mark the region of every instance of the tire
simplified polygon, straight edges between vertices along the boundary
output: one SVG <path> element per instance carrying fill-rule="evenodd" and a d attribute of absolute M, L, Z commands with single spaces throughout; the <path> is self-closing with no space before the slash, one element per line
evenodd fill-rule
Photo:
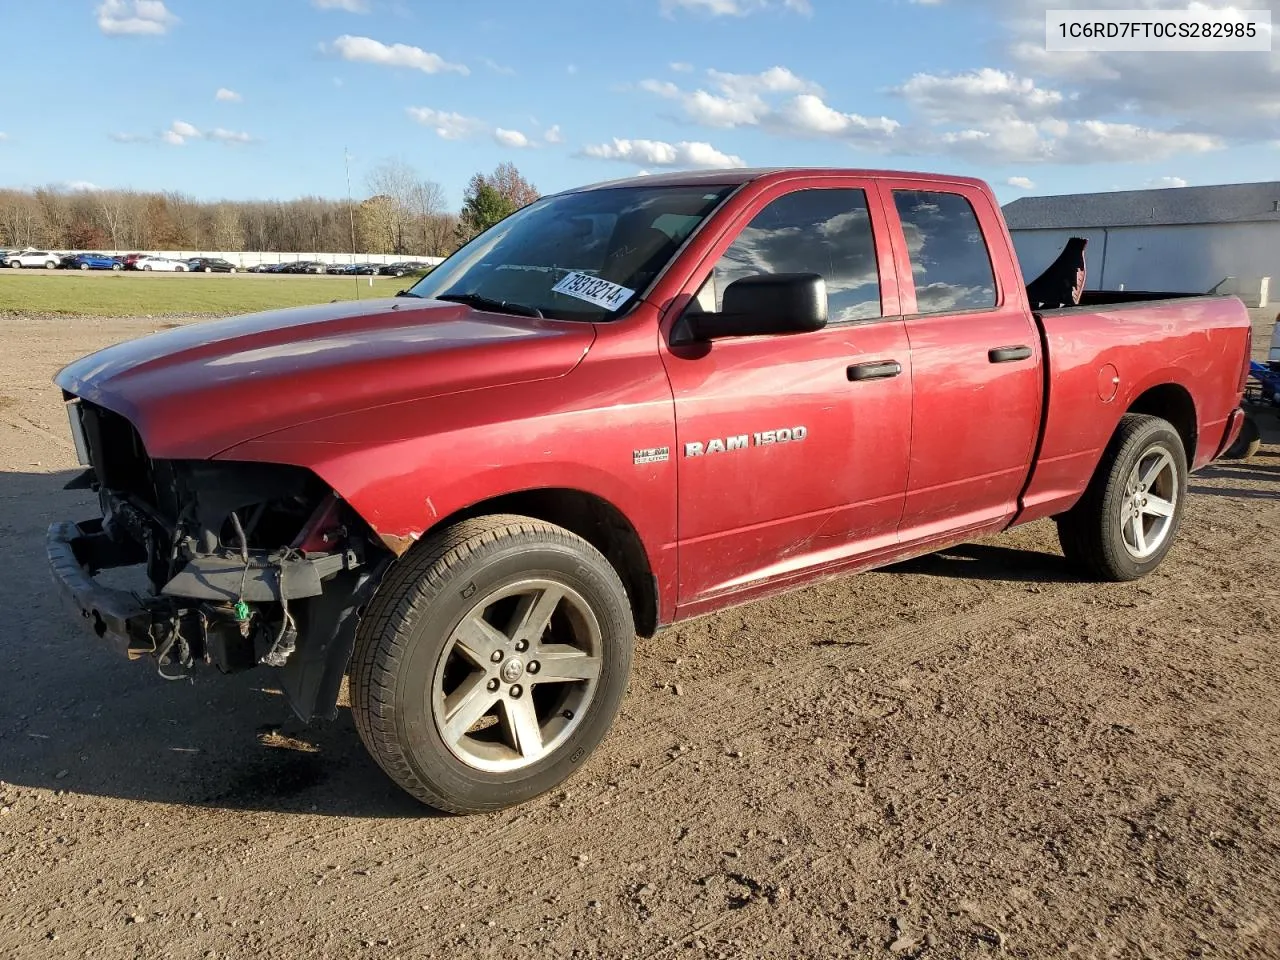
<path fill-rule="evenodd" d="M 51 261 L 46 261 L 44 265 L 46 269 L 56 269 L 58 262 L 50 260 Z"/>
<path fill-rule="evenodd" d="M 112 265 L 111 269 L 116 272 L 119 272 L 123 270 L 123 266 L 117 263 Z"/>
<path fill-rule="evenodd" d="M 234 274 L 237 273 L 237 269 L 233 267 L 226 271 L 230 274 Z"/>
<path fill-rule="evenodd" d="M 617 713 L 627 686 L 634 638 L 634 620 L 624 587 L 609 562 L 586 541 L 559 527 L 525 517 L 502 515 L 466 520 L 419 542 L 389 573 L 365 611 L 357 636 L 350 677 L 351 707 L 359 735 L 374 759 L 398 786 L 430 807 L 457 814 L 491 811 L 522 803 L 555 787 L 577 771 L 605 736 Z M 545 627 L 515 628 L 518 609 L 527 609 Z M 537 615 L 552 590 L 559 593 L 545 619 Z M 552 630 L 558 649 L 550 652 L 540 641 Z M 561 677 L 553 681 L 547 663 L 556 656 Z M 506 627 L 500 630 L 477 621 L 483 614 Z M 538 733 L 520 748 L 532 722 Z"/>
<path fill-rule="evenodd" d="M 204 272 L 208 273 L 212 273 L 213 272 L 211 267 L 204 267 Z"/>
<path fill-rule="evenodd" d="M 1239 435 L 1235 441 L 1222 455 L 1223 459 L 1247 460 L 1253 457 L 1259 450 L 1261 446 L 1261 432 L 1258 423 L 1250 416 L 1246 416 Z"/>
<path fill-rule="evenodd" d="M 181 266 L 174 267 L 174 272 L 187 272 L 185 267 Z"/>
<path fill-rule="evenodd" d="M 141 268 L 144 272 L 148 272 L 152 271 L 153 267 L 149 265 L 145 265 Z"/>
<path fill-rule="evenodd" d="M 86 263 L 82 263 L 79 268 L 83 271 L 88 271 L 90 268 L 88 264 Z"/>
<path fill-rule="evenodd" d="M 21 262 L 15 260 L 9 262 L 9 267 L 13 269 L 21 269 L 22 267 Z"/>
<path fill-rule="evenodd" d="M 1083 497 L 1070 511 L 1056 518 L 1060 542 L 1066 558 L 1094 579 L 1119 582 L 1139 579 L 1158 567 L 1176 539 L 1186 501 L 1187 465 L 1185 449 L 1179 434 L 1168 421 L 1148 415 L 1126 414 L 1121 420 Z"/>

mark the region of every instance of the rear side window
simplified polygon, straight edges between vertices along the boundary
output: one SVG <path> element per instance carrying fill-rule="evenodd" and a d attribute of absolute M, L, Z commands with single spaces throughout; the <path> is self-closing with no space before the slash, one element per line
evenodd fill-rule
<path fill-rule="evenodd" d="M 973 207 L 965 197 L 955 193 L 897 190 L 893 195 L 907 243 L 917 298 L 917 314 L 931 314 L 995 307 L 996 291 L 990 256 Z"/>
<path fill-rule="evenodd" d="M 830 323 L 836 323 L 881 317 L 880 286 L 873 234 L 864 190 L 852 189 L 809 189 L 790 193 L 773 201 L 757 214 L 718 261 L 712 275 L 716 311 L 722 307 L 724 291 L 731 282 L 745 277 L 778 273 L 815 273 L 824 277 L 828 293 Z"/>

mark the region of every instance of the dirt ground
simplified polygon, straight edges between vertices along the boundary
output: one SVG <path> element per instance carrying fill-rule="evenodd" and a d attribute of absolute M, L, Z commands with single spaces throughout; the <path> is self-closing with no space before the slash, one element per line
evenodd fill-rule
<path fill-rule="evenodd" d="M 116 660 L 66 615 L 52 591 L 41 539 L 50 521 L 92 516 L 90 497 L 61 489 L 75 464 L 52 374 L 71 358 L 163 326 L 164 320 L 0 317 L 0 779 L 0 957 L 579 957 L 772 956 L 1280 958 L 1280 679 L 1275 628 L 1280 619 L 1280 419 L 1262 414 L 1269 443 L 1251 463 L 1216 465 L 1195 476 L 1181 540 L 1158 574 L 1136 584 L 1099 586 L 1072 578 L 1047 522 L 886 571 L 848 578 L 695 622 L 641 644 L 625 712 L 600 751 L 568 788 L 511 811 L 468 819 L 433 816 L 397 791 L 362 751 L 349 715 L 309 729 L 293 720 L 267 672 L 168 683 L 145 665 Z M 1270 329 L 1260 313 L 1256 346 L 1264 353 Z"/>

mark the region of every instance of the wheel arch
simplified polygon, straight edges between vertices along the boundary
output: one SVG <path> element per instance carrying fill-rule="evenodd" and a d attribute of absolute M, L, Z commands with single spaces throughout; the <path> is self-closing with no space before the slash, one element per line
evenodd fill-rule
<path fill-rule="evenodd" d="M 1167 382 L 1147 389 L 1132 402 L 1125 413 L 1142 414 L 1158 417 L 1170 423 L 1178 433 L 1184 445 L 1188 467 L 1194 463 L 1198 439 L 1198 421 L 1194 400 L 1187 388 L 1176 382 Z"/>
<path fill-rule="evenodd" d="M 568 487 L 547 487 L 505 493 L 482 500 L 442 517 L 421 535 L 445 528 L 463 520 L 494 514 L 515 514 L 560 526 L 581 537 L 598 550 L 611 564 L 622 581 L 632 606 L 637 633 L 648 638 L 656 632 L 659 624 L 659 603 L 657 582 L 643 541 L 633 524 L 617 506 L 599 495 Z"/>

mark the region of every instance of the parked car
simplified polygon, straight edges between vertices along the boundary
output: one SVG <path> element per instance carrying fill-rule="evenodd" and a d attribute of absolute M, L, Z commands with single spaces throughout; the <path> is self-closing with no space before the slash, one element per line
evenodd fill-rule
<path fill-rule="evenodd" d="M 380 275 L 384 265 L 373 263 L 371 264 L 357 264 L 353 273 L 363 276 L 368 275 Z"/>
<path fill-rule="evenodd" d="M 148 256 L 146 253 L 129 253 L 120 258 L 125 270 L 130 270 L 137 269 L 136 265 L 138 260 Z"/>
<path fill-rule="evenodd" d="M 5 263 L 11 268 L 36 268 L 55 269 L 59 264 L 61 258 L 59 254 L 53 252 L 41 250 L 26 250 L 19 252 L 12 252 L 8 254 Z"/>
<path fill-rule="evenodd" d="M 972 178 L 856 171 L 739 169 L 637 178 L 542 198 L 478 238 L 398 297 L 268 312 L 163 332 L 77 360 L 55 376 L 103 516 L 50 527 L 46 550 L 55 575 L 93 632 L 176 673 L 209 661 L 226 672 L 268 665 L 300 718 L 332 717 L 346 675 L 355 729 L 387 775 L 415 798 L 451 812 L 494 811 L 550 790 L 583 766 L 612 724 L 625 694 L 635 635 L 842 573 L 881 567 L 1037 519 L 1055 517 L 1066 558 L 1087 577 L 1124 582 L 1153 572 L 1175 541 L 1188 496 L 1187 474 L 1211 463 L 1237 438 L 1250 350 L 1250 315 L 1236 297 L 1083 290 L 1083 261 L 1024 282 L 994 192 Z M 144 561 L 154 592 L 145 597 L 96 583 L 95 572 Z M 560 229 L 576 220 L 610 224 L 601 238 Z"/>
<path fill-rule="evenodd" d="M 143 271 L 154 271 L 187 272 L 189 268 L 186 262 L 179 260 L 149 255 L 138 258 L 133 265 L 135 269 Z"/>
<path fill-rule="evenodd" d="M 223 258 L 198 257 L 186 261 L 188 268 L 192 271 L 210 273 L 214 272 L 225 273 L 237 273 L 237 267 Z"/>
<path fill-rule="evenodd" d="M 327 266 L 324 272 L 329 275 L 343 275 L 352 272 L 352 264 L 335 263 Z"/>
<path fill-rule="evenodd" d="M 117 258 L 98 253 L 80 253 L 63 258 L 62 266 L 67 269 L 92 270 L 109 270 L 118 271 L 123 270 L 123 262 Z"/>

